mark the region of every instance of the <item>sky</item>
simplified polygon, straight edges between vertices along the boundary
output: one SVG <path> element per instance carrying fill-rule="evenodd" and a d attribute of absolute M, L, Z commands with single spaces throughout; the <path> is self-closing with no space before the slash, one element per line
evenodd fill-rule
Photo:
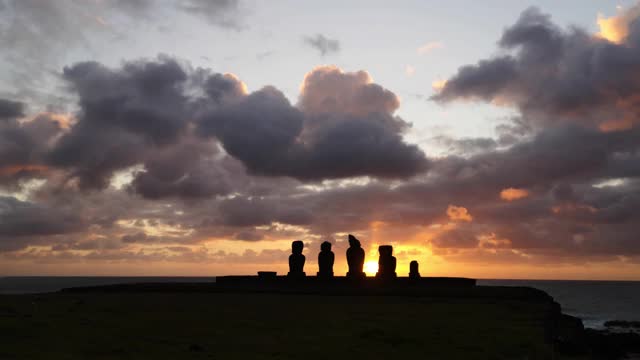
<path fill-rule="evenodd" d="M 366 270 L 373 275 L 380 245 L 393 244 L 399 275 L 407 275 L 410 261 L 418 260 L 422 276 L 461 276 L 485 278 L 640 280 L 640 20 L 639 1 L 389 1 L 113 0 L 0 0 L 0 275 L 121 275 L 214 276 L 271 270 L 286 274 L 292 240 L 303 240 L 307 274 L 315 274 L 320 243 L 330 241 L 336 255 L 335 274 L 346 273 L 347 234 L 357 235 L 366 251 Z"/>

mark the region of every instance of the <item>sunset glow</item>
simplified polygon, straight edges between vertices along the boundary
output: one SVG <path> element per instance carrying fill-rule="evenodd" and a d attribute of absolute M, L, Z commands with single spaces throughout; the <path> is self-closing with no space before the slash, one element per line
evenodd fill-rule
<path fill-rule="evenodd" d="M 316 274 L 321 244 L 328 241 L 335 256 L 334 274 L 346 274 L 350 234 L 361 241 L 367 275 L 376 275 L 380 245 L 392 245 L 399 275 L 407 276 L 410 261 L 417 260 L 424 276 L 579 278 L 640 278 L 640 172 L 640 80 L 640 1 L 625 2 L 619 6 L 588 2 L 558 6 L 548 2 L 503 2 L 500 9 L 468 1 L 462 23 L 458 5 L 411 2 L 396 7 L 379 0 L 370 3 L 325 1 L 312 10 L 286 2 L 208 1 L 6 1 L 0 2 L 0 61 L 3 71 L 0 75 L 0 275 L 235 275 L 271 271 L 286 275 L 292 242 L 302 240 L 306 274 Z M 340 7 L 339 17 L 323 11 Z"/>
<path fill-rule="evenodd" d="M 378 262 L 373 260 L 369 260 L 371 261 L 366 261 L 364 264 L 364 271 L 367 275 L 368 276 L 375 276 L 378 270 Z"/>

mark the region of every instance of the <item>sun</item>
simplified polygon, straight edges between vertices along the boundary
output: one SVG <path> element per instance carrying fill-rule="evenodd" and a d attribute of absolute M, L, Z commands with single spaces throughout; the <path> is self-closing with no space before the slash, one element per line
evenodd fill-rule
<path fill-rule="evenodd" d="M 375 261 L 366 261 L 364 265 L 364 271 L 367 275 L 372 276 L 374 276 L 378 270 L 378 263 Z"/>

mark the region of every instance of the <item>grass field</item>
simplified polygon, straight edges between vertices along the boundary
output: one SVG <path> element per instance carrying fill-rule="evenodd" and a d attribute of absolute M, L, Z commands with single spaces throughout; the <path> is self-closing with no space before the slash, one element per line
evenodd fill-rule
<path fill-rule="evenodd" d="M 545 309 L 541 304 L 519 301 L 465 300 L 437 299 L 421 297 L 376 296 L 346 296 L 186 293 L 81 293 L 75 294 L 21 295 L 0 295 L 0 359 L 329 359 L 552 359 L 551 346 L 545 345 L 542 321 Z"/>

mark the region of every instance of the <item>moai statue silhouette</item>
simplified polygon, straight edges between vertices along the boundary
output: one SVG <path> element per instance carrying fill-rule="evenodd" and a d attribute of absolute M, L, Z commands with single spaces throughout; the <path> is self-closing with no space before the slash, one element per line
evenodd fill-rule
<path fill-rule="evenodd" d="M 335 256 L 331 250 L 332 244 L 326 241 L 321 244 L 321 250 L 318 256 L 318 261 L 319 271 L 317 274 L 318 277 L 327 278 L 332 278 L 334 274 L 333 273 L 333 268 Z"/>
<path fill-rule="evenodd" d="M 292 242 L 292 253 L 289 257 L 289 271 L 288 276 L 293 277 L 304 277 L 305 275 L 303 270 L 305 262 L 305 257 L 302 253 L 304 245 L 303 242 L 298 240 Z"/>
<path fill-rule="evenodd" d="M 363 271 L 364 261 L 365 257 L 365 253 L 361 246 L 360 242 L 354 235 L 348 234 L 348 240 L 350 245 L 346 253 L 349 271 L 347 273 L 347 277 L 351 278 L 358 279 L 366 277 L 366 275 Z"/>
<path fill-rule="evenodd" d="M 417 261 L 415 260 L 414 260 L 410 262 L 410 267 L 409 278 L 414 279 L 420 278 L 421 277 L 419 271 L 419 265 Z"/>
<path fill-rule="evenodd" d="M 379 254 L 378 271 L 375 277 L 387 279 L 392 278 L 396 278 L 396 271 L 395 273 L 396 265 L 396 259 L 393 255 L 393 247 L 390 245 L 380 245 L 379 248 Z"/>

